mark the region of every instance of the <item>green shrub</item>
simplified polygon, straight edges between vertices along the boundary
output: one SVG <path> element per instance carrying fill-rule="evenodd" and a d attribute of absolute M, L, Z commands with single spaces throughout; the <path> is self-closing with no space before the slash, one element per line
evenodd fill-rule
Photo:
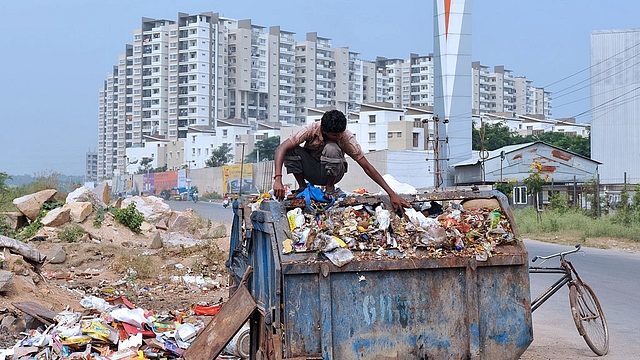
<path fill-rule="evenodd" d="M 69 243 L 75 242 L 81 238 L 84 234 L 84 229 L 80 226 L 76 224 L 67 224 L 58 231 L 57 237 L 62 241 L 67 242 L 71 242 Z"/>
<path fill-rule="evenodd" d="M 206 192 L 200 196 L 200 199 L 204 201 L 222 199 L 222 195 L 214 191 L 215 192 Z"/>
<path fill-rule="evenodd" d="M 126 208 L 118 209 L 112 211 L 115 217 L 116 221 L 126 226 L 136 233 L 141 233 L 141 225 L 145 220 L 144 216 L 136 207 L 135 202 L 131 202 Z"/>
<path fill-rule="evenodd" d="M 100 228 L 104 219 L 105 215 L 105 213 L 109 211 L 109 209 L 107 208 L 101 208 L 96 211 L 93 222 L 93 226 L 97 228 Z"/>
<path fill-rule="evenodd" d="M 515 221 L 521 236 L 534 239 L 538 236 L 551 235 L 574 234 L 581 239 L 599 237 L 603 237 L 623 239 L 629 239 L 635 241 L 640 241 L 640 223 L 626 224 L 617 223 L 613 221 L 613 217 L 608 215 L 598 218 L 594 218 L 580 209 L 569 209 L 565 212 L 561 214 L 556 212 L 546 211 L 541 214 L 541 222 L 536 221 L 538 214 L 532 206 L 524 209 L 519 209 L 513 210 Z"/>
<path fill-rule="evenodd" d="M 9 221 L 4 216 L 0 215 L 0 235 L 2 235 L 8 237 L 13 238 L 15 233 L 13 228 Z"/>

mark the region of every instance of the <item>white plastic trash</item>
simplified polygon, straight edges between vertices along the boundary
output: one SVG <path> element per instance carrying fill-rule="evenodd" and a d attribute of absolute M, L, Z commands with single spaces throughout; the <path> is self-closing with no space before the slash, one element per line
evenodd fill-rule
<path fill-rule="evenodd" d="M 239 357 L 242 359 L 249 359 L 250 355 L 250 328 L 248 324 L 245 324 L 234 336 L 226 346 L 225 345 L 224 351 L 228 353 Z"/>

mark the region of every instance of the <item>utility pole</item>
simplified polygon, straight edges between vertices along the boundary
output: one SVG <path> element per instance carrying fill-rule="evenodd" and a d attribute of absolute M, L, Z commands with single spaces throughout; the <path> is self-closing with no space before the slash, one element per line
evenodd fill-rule
<path fill-rule="evenodd" d="M 440 139 L 439 132 L 439 124 L 440 120 L 437 115 L 433 115 L 431 120 L 427 119 L 422 120 L 423 123 L 428 123 L 433 122 L 434 134 L 434 138 L 432 141 L 429 136 L 427 141 L 432 144 L 434 155 L 433 159 L 426 158 L 427 161 L 434 160 L 434 183 L 436 191 L 442 186 L 443 182 L 443 176 L 444 170 L 441 166 L 441 161 L 447 161 L 450 159 L 440 159 L 440 147 L 444 145 L 448 142 L 448 135 L 444 139 Z M 447 118 L 442 121 L 443 124 L 447 124 L 449 122 Z M 427 125 L 427 137 L 429 133 L 429 125 Z"/>

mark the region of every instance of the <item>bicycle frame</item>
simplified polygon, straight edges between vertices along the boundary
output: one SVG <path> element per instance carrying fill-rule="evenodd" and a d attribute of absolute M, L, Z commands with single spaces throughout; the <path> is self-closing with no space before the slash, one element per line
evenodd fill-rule
<path fill-rule="evenodd" d="M 531 302 L 532 313 L 565 285 L 576 281 L 573 276 L 575 274 L 576 279 L 580 280 L 580 279 L 572 264 L 564 258 L 567 255 L 580 251 L 581 246 L 578 244 L 571 250 L 547 256 L 537 256 L 532 259 L 532 263 L 539 259 L 543 260 L 542 264 L 549 259 L 556 257 L 560 257 L 560 267 L 553 267 L 531 266 L 529 268 L 529 273 L 541 273 L 562 274 L 564 275 Z"/>
<path fill-rule="evenodd" d="M 529 267 L 529 273 L 535 273 L 562 274 L 564 275 L 531 302 L 531 308 L 532 312 L 545 302 L 565 285 L 573 281 L 574 281 L 571 270 L 569 264 L 565 261 L 563 261 L 561 267 L 532 267 L 534 266 Z"/>

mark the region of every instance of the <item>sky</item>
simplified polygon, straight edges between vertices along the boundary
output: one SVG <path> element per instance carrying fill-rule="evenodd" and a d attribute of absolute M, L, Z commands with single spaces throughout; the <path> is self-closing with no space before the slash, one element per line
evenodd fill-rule
<path fill-rule="evenodd" d="M 232 19 L 251 19 L 253 24 L 267 27 L 280 26 L 282 30 L 295 32 L 295 40 L 303 40 L 307 32 L 317 32 L 318 36 L 330 38 L 333 47 L 348 47 L 365 60 L 375 60 L 376 56 L 407 59 L 411 53 L 426 55 L 433 52 L 433 1 L 429 0 L 325 0 L 321 2 L 308 0 L 251 0 L 215 2 L 211 1 L 127 0 L 94 1 L 84 0 L 6 0 L 0 2 L 0 145 L 0 171 L 12 175 L 35 175 L 55 172 L 67 175 L 83 175 L 85 171 L 85 154 L 97 149 L 97 126 L 98 90 L 127 44 L 132 42 L 134 29 L 140 28 L 142 17 L 177 20 L 177 12 L 192 14 L 211 11 Z M 472 60 L 491 67 L 502 65 L 516 76 L 525 76 L 532 84 L 552 92 L 554 118 L 579 116 L 577 122 L 588 123 L 590 105 L 588 84 L 590 61 L 590 31 L 640 27 L 640 1 L 634 0 L 472 0 Z"/>

